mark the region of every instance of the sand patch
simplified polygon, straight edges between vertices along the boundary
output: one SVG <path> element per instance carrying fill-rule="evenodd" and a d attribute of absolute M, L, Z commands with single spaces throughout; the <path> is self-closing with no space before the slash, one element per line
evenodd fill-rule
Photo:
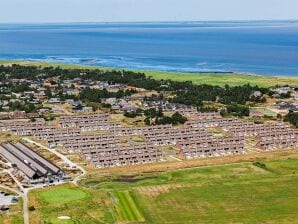
<path fill-rule="evenodd" d="M 68 216 L 59 216 L 58 219 L 63 220 L 69 220 L 71 218 Z"/>

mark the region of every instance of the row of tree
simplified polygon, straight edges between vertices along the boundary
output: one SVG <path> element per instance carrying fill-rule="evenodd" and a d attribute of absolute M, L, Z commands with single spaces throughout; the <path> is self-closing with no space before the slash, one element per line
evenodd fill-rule
<path fill-rule="evenodd" d="M 80 93 L 80 94 L 79 98 L 84 101 L 89 102 L 95 102 L 100 103 L 101 101 L 101 99 L 113 98 L 117 98 L 119 99 L 130 95 L 135 92 L 132 90 L 125 90 L 127 91 L 120 90 L 116 92 L 110 92 L 106 89 L 101 90 L 99 89 L 84 88 Z"/>
<path fill-rule="evenodd" d="M 180 114 L 181 113 L 176 112 L 171 116 L 165 116 L 162 110 L 157 110 L 154 108 L 152 108 L 145 111 L 144 110 L 144 114 L 146 117 L 144 121 L 146 125 L 153 125 L 170 124 L 175 125 L 184 124 L 187 120 L 188 119 Z"/>

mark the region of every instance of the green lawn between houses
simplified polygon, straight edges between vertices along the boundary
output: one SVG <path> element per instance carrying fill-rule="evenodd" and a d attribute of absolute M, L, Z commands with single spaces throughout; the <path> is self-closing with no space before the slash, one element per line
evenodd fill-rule
<path fill-rule="evenodd" d="M 228 83 L 231 86 L 239 85 L 243 85 L 249 83 L 252 85 L 257 85 L 261 87 L 269 87 L 277 85 L 285 85 L 298 86 L 298 77 L 290 77 L 282 76 L 278 77 L 270 76 L 260 76 L 240 74 L 235 74 L 229 73 L 225 74 L 215 73 L 177 73 L 157 71 L 150 71 L 134 70 L 132 71 L 144 72 L 146 75 L 158 80 L 163 79 L 169 79 L 177 81 L 191 81 L 196 84 L 205 84 L 223 86 Z M 115 68 L 100 67 L 92 66 L 81 65 L 67 64 L 42 62 L 24 61 L 20 61 L 0 60 L 0 64 L 6 65 L 10 65 L 14 63 L 24 65 L 33 65 L 45 67 L 48 66 L 59 66 L 63 68 L 79 68 L 98 69 L 111 70 Z M 122 70 L 118 68 L 117 70 Z"/>
<path fill-rule="evenodd" d="M 249 224 L 258 223 L 297 223 L 298 217 L 298 158 L 281 160 L 264 161 L 265 167 L 257 164 L 249 163 L 197 168 L 161 173 L 144 174 L 133 178 L 129 181 L 121 182 L 118 177 L 97 177 L 94 173 L 80 183 L 81 187 L 75 187 L 68 184 L 52 188 L 33 191 L 30 195 L 30 204 L 35 206 L 36 211 L 30 213 L 31 223 L 152 223 L 182 223 L 245 223 Z M 48 199 L 54 195 L 60 195 L 59 191 L 66 192 L 65 196 L 57 200 Z M 63 221 L 56 218 L 62 215 L 70 216 L 71 220 Z M 115 199 L 110 199 L 112 194 Z M 79 196 L 72 195 L 77 193 Z"/>

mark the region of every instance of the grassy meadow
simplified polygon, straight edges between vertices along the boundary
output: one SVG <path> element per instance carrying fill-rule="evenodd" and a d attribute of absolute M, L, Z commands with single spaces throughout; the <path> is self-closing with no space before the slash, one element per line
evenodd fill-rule
<path fill-rule="evenodd" d="M 79 183 L 79 188 L 67 184 L 47 189 L 33 191 L 30 195 L 30 204 L 37 209 L 30 214 L 30 223 L 138 223 L 152 223 L 156 224 L 171 223 L 183 224 L 188 223 L 245 223 L 249 224 L 260 223 L 297 223 L 298 217 L 298 157 L 267 161 L 260 159 L 258 163 L 254 162 L 187 169 L 168 172 L 140 174 L 136 176 L 102 176 L 101 171 L 93 173 Z M 58 216 L 69 216 L 70 220 L 58 220 Z"/>
<path fill-rule="evenodd" d="M 158 80 L 163 79 L 169 79 L 177 81 L 191 81 L 196 84 L 205 84 L 222 86 L 226 84 L 233 86 L 237 85 L 241 85 L 249 83 L 252 85 L 257 85 L 261 87 L 269 87 L 277 85 L 289 85 L 298 86 L 298 77 L 288 77 L 282 76 L 278 77 L 272 76 L 259 76 L 239 74 L 229 73 L 219 74 L 221 73 L 176 73 L 157 71 L 140 71 L 138 72 L 144 72 L 146 75 Z M 59 66 L 63 68 L 81 68 L 96 69 L 111 70 L 114 68 L 101 67 L 82 65 L 67 64 L 42 62 L 22 61 L 17 61 L 1 60 L 0 64 L 6 65 L 10 65 L 14 63 L 24 65 L 33 65 L 45 67 L 46 66 Z"/>

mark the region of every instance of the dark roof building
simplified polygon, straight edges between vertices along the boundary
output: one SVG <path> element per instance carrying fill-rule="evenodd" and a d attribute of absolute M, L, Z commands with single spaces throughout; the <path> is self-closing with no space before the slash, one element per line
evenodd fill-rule
<path fill-rule="evenodd" d="M 42 177 L 48 177 L 53 175 L 57 175 L 61 172 L 60 168 L 55 165 L 25 145 L 21 143 L 11 144 L 12 143 L 8 143 L 0 145 L 0 155 L 2 156 L 9 162 L 15 166 L 30 179 L 36 179 Z"/>

